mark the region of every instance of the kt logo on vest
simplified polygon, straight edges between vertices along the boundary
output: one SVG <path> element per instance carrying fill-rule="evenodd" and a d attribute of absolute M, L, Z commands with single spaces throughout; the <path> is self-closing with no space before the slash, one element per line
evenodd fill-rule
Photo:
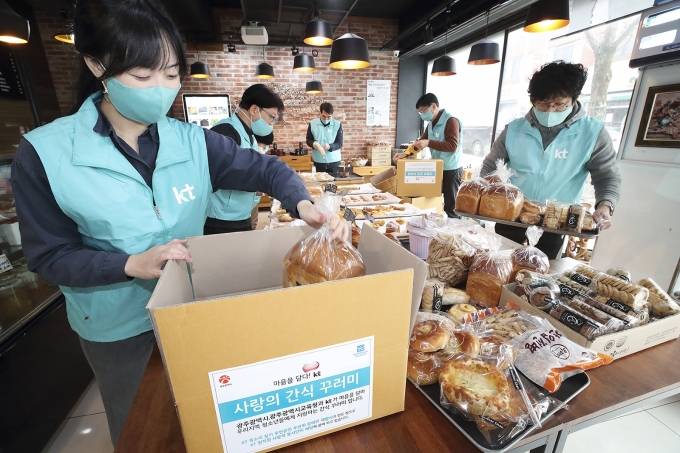
<path fill-rule="evenodd" d="M 565 149 L 561 151 L 556 149 L 555 154 L 555 158 L 558 159 L 566 159 L 567 157 L 568 150 Z"/>
<path fill-rule="evenodd" d="M 185 184 L 185 188 L 179 190 L 175 187 L 173 187 L 173 191 L 176 198 L 178 204 L 182 204 L 184 202 L 188 202 L 192 200 L 196 199 L 192 192 L 195 188 L 193 186 L 189 186 L 189 184 Z"/>

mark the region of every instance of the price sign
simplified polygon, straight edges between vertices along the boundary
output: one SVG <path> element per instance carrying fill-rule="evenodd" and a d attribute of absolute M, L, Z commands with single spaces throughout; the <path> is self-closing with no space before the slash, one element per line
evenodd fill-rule
<path fill-rule="evenodd" d="M 334 183 L 329 183 L 324 187 L 324 191 L 327 192 L 336 193 L 337 191 L 337 185 L 333 184 Z"/>
<path fill-rule="evenodd" d="M 0 273 L 3 273 L 12 270 L 13 268 L 8 258 L 4 254 L 0 254 Z"/>
<path fill-rule="evenodd" d="M 344 219 L 352 223 L 354 223 L 355 219 L 356 219 L 356 215 L 350 208 L 346 207 L 344 211 Z"/>

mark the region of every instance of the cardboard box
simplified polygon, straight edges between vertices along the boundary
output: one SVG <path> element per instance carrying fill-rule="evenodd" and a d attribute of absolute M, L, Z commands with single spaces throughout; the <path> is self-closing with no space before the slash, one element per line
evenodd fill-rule
<path fill-rule="evenodd" d="M 187 245 L 193 256 L 192 265 L 177 261 L 168 262 L 147 306 L 170 383 L 188 453 L 223 452 L 268 451 L 401 411 L 404 407 L 408 340 L 418 308 L 427 272 L 426 264 L 406 250 L 369 227 L 362 232 L 360 249 L 369 275 L 364 277 L 282 289 L 282 262 L 288 250 L 312 229 L 307 226 L 190 238 Z M 324 406 L 323 385 L 333 379 L 339 390 L 364 385 L 351 399 L 342 399 L 348 392 L 335 394 L 338 407 Z M 237 425 L 267 415 L 284 421 L 266 427 L 260 419 L 255 428 L 238 433 Z M 355 419 L 337 422 L 319 420 L 351 407 L 360 409 L 349 415 Z M 295 394 L 305 403 L 318 403 L 317 413 L 296 411 L 300 406 L 290 401 Z M 264 437 L 267 441 L 250 443 L 249 439 L 288 428 L 294 428 L 286 434 Z M 248 392 L 248 398 L 223 399 L 225 392 Z M 317 353 L 327 355 L 344 353 L 341 360 L 315 359 Z M 351 371 L 341 381 L 334 369 L 345 366 Z M 369 364 L 354 375 L 355 358 Z M 347 356 L 347 346 L 359 341 L 353 356 Z M 307 386 L 316 392 L 287 393 Z M 273 366 L 275 371 L 268 373 L 260 371 Z M 277 389 L 266 393 L 267 386 Z M 287 410 L 290 418 L 282 419 Z"/>
<path fill-rule="evenodd" d="M 569 328 L 559 321 L 528 303 L 514 293 L 516 283 L 503 286 L 500 302 L 500 306 L 504 306 L 511 301 L 531 314 L 547 319 L 550 323 L 562 332 L 568 338 L 578 344 L 615 358 L 619 358 L 674 339 L 680 337 L 680 315 L 670 316 L 646 325 L 598 337 L 593 341 L 589 341 L 583 336 Z"/>
<path fill-rule="evenodd" d="M 370 182 L 378 189 L 384 192 L 395 194 L 397 193 L 397 172 L 396 168 L 392 167 L 370 178 Z"/>
<path fill-rule="evenodd" d="M 370 157 L 372 153 L 391 153 L 391 146 L 387 145 L 379 145 L 375 146 L 369 146 L 368 149 L 368 153 L 369 157 Z"/>
<path fill-rule="evenodd" d="M 387 166 L 391 165 L 391 161 L 389 157 L 384 157 L 386 158 L 376 158 L 370 159 L 370 161 L 369 165 L 372 166 Z"/>
<path fill-rule="evenodd" d="M 436 212 L 440 214 L 443 212 L 443 196 L 439 195 L 441 196 L 435 197 L 401 197 L 401 203 L 409 203 L 414 206 L 423 210 L 431 209 L 435 209 L 435 213 Z"/>
<path fill-rule="evenodd" d="M 418 197 L 437 197 L 442 195 L 443 160 L 439 159 L 420 160 L 408 159 L 401 159 L 397 161 L 397 196 Z"/>

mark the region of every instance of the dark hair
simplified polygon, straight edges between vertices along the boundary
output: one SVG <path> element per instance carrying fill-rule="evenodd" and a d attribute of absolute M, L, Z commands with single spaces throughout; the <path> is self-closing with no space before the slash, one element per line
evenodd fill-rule
<path fill-rule="evenodd" d="M 334 111 L 334 109 L 331 103 L 325 102 L 320 105 L 320 112 L 324 112 L 324 111 L 330 115 L 332 115 Z"/>
<path fill-rule="evenodd" d="M 433 93 L 428 93 L 420 97 L 416 103 L 416 108 L 418 109 L 422 107 L 429 106 L 434 103 L 438 108 L 439 106 L 438 98 Z"/>
<path fill-rule="evenodd" d="M 273 132 L 265 136 L 261 136 L 253 134 L 256 139 L 257 143 L 258 143 L 266 145 L 270 145 L 272 144 L 274 140 L 274 136 Z"/>
<path fill-rule="evenodd" d="M 539 70 L 535 72 L 530 80 L 528 90 L 531 102 L 543 101 L 552 99 L 556 97 L 571 97 L 575 103 L 587 79 L 587 70 L 582 64 L 570 63 L 559 60 L 542 65 Z"/>
<path fill-rule="evenodd" d="M 170 60 L 173 51 L 177 58 L 180 77 L 187 74 L 187 61 L 179 32 L 166 10 L 158 0 L 78 0 L 73 16 L 73 31 L 76 51 L 82 56 L 88 55 L 100 61 L 105 67 L 104 73 L 97 79 L 82 59 L 81 62 L 76 103 L 72 111 L 76 112 L 89 96 L 102 89 L 101 80 L 116 76 L 136 67 L 158 69 L 176 62 Z"/>
<path fill-rule="evenodd" d="M 285 108 L 283 102 L 279 95 L 263 84 L 254 84 L 245 90 L 239 104 L 239 108 L 247 110 L 253 105 L 255 105 L 261 108 L 277 108 L 280 114 Z"/>

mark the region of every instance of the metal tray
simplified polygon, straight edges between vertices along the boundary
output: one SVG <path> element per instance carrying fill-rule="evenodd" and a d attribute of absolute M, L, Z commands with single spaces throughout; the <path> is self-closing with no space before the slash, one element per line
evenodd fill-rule
<path fill-rule="evenodd" d="M 454 211 L 459 217 L 468 217 L 474 219 L 488 221 L 523 228 L 527 228 L 533 225 L 526 224 L 516 221 L 510 221 L 481 216 L 462 212 Z M 540 225 L 536 225 L 545 232 L 589 239 L 597 237 L 601 233 L 599 229 L 592 232 L 587 232 L 577 233 L 565 230 L 546 228 Z"/>
<path fill-rule="evenodd" d="M 526 428 L 510 442 L 498 448 L 494 449 L 486 440 L 479 430 L 474 422 L 466 420 L 460 415 L 449 410 L 441 406 L 440 401 L 440 385 L 437 383 L 424 386 L 416 386 L 416 388 L 428 398 L 433 405 L 448 418 L 450 422 L 464 434 L 477 448 L 486 453 L 501 453 L 511 448 L 520 440 L 526 436 L 536 428 L 533 425 Z M 549 395 L 565 403 L 569 401 L 573 398 L 590 384 L 590 379 L 585 372 L 579 373 L 563 381 L 558 391 Z M 559 409 L 555 409 L 544 416 L 540 421 L 543 422 L 553 415 Z"/>

